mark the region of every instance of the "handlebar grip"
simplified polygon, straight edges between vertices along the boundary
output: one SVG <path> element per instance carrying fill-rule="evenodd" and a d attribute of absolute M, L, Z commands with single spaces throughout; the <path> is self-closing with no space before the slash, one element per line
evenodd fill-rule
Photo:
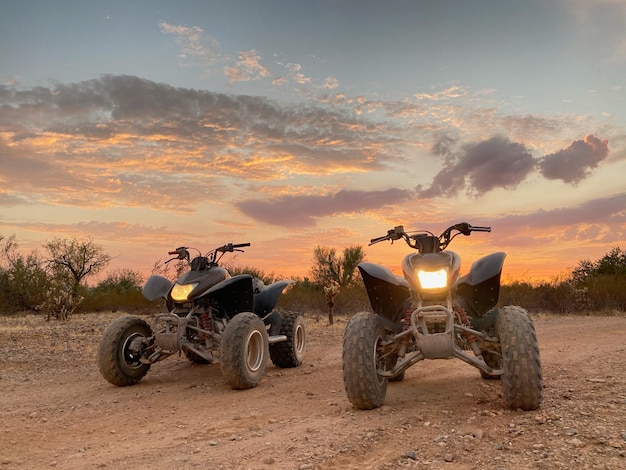
<path fill-rule="evenodd" d="M 388 237 L 388 235 L 385 236 L 371 239 L 370 241 L 370 245 L 390 239 Z"/>
<path fill-rule="evenodd" d="M 176 251 L 170 251 L 169 250 L 168 255 L 178 255 L 178 252 Z"/>
<path fill-rule="evenodd" d="M 470 226 L 471 230 L 474 231 L 491 232 L 491 227 L 485 226 Z"/>
<path fill-rule="evenodd" d="M 232 247 L 235 248 L 247 247 L 251 245 L 250 243 L 243 243 L 241 244 L 233 244 Z"/>

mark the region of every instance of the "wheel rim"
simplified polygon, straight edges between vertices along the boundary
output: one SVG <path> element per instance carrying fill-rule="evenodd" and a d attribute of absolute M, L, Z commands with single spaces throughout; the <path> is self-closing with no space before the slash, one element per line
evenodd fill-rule
<path fill-rule="evenodd" d="M 383 338 L 379 335 L 374 342 L 374 360 L 375 370 L 377 371 L 379 367 L 386 370 L 386 365 L 383 360 L 380 359 L 379 351 L 379 345 Z M 376 373 L 376 377 L 379 384 L 382 385 L 387 378 Z"/>
<path fill-rule="evenodd" d="M 262 334 L 259 330 L 255 330 L 249 333 L 246 344 L 246 363 L 249 370 L 255 372 L 259 370 L 263 364 L 264 358 L 264 339 Z"/>
<path fill-rule="evenodd" d="M 138 333 L 133 333 L 126 338 L 122 346 L 122 358 L 126 366 L 130 368 L 135 369 L 139 368 L 143 365 L 140 360 L 141 355 L 140 355 L 138 346 L 145 338 L 144 336 Z"/>
<path fill-rule="evenodd" d="M 296 353 L 299 356 L 303 354 L 305 347 L 306 340 L 305 339 L 305 333 L 304 328 L 299 324 L 295 331 L 294 340 L 294 345 Z"/>

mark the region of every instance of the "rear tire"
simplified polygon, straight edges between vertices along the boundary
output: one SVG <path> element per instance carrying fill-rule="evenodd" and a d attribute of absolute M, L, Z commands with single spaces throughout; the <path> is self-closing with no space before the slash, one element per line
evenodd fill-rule
<path fill-rule="evenodd" d="M 150 368 L 150 364 L 145 364 L 140 361 L 142 351 L 152 333 L 150 326 L 142 319 L 132 316 L 125 316 L 115 320 L 107 327 L 100 342 L 97 357 L 98 364 L 100 372 L 107 381 L 116 386 L 128 386 L 139 382 L 147 373 Z"/>
<path fill-rule="evenodd" d="M 274 343 L 269 346 L 269 353 L 272 361 L 275 366 L 283 368 L 291 368 L 301 366 L 306 352 L 306 331 L 304 319 L 301 315 L 289 312 L 280 312 L 282 320 L 279 334 L 287 337 L 286 341 Z"/>
<path fill-rule="evenodd" d="M 388 378 L 378 375 L 377 367 L 385 368 L 380 362 L 378 350 L 379 344 L 386 338 L 387 333 L 379 316 L 369 312 L 359 312 L 347 324 L 344 335 L 342 361 L 343 365 L 343 381 L 348 398 L 355 407 L 361 409 L 372 409 L 380 407 L 384 403 L 388 382 Z"/>
<path fill-rule="evenodd" d="M 503 373 L 502 377 L 503 393 L 506 404 L 510 409 L 534 410 L 538 408 L 542 399 L 543 385 L 541 364 L 538 343 L 533 323 L 527 311 L 517 306 L 508 306 L 500 308 L 495 320 L 495 329 L 501 345 Z"/>
<path fill-rule="evenodd" d="M 221 354 L 220 358 L 222 374 L 226 383 L 234 389 L 246 389 L 255 387 L 264 376 L 269 353 L 267 332 L 263 322 L 256 314 L 249 312 L 243 312 L 238 314 L 227 323 L 221 342 Z"/>

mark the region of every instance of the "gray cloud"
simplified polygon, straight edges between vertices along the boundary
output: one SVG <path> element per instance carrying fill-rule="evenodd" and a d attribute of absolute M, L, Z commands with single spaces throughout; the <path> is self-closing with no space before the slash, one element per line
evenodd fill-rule
<path fill-rule="evenodd" d="M 468 193 L 478 196 L 496 188 L 513 188 L 523 181 L 535 166 L 535 161 L 524 145 L 512 142 L 504 137 L 497 136 L 477 144 L 465 145 L 459 155 L 449 157 L 443 168 L 434 178 L 430 188 L 417 187 L 420 197 L 453 196 L 465 189 Z M 440 152 L 448 152 L 447 143 L 445 147 L 435 147 Z"/>
<path fill-rule="evenodd" d="M 509 215 L 492 222 L 512 229 L 522 227 L 545 228 L 564 227 L 573 226 L 583 221 L 590 223 L 623 224 L 626 220 L 626 214 L 624 210 L 626 206 L 626 192 L 606 197 L 591 200 L 576 206 L 549 210 L 539 210 L 531 214 L 521 215 Z"/>
<path fill-rule="evenodd" d="M 582 140 L 575 141 L 568 147 L 552 154 L 544 156 L 539 163 L 540 172 L 548 179 L 559 179 L 567 183 L 576 183 L 590 175 L 592 169 L 597 167 L 600 162 L 607 158 L 609 152 L 608 141 L 600 139 L 592 135 L 588 135 Z"/>
<path fill-rule="evenodd" d="M 326 175 L 338 172 L 364 172 L 384 169 L 387 163 L 398 159 L 387 154 L 389 145 L 401 140 L 397 129 L 379 123 L 373 124 L 348 112 L 319 105 L 282 105 L 265 98 L 177 88 L 132 76 L 105 75 L 100 78 L 76 83 L 24 89 L 0 84 L 0 152 L 3 156 L 3 166 L 0 177 L 7 190 L 29 191 L 44 201 L 76 205 L 105 203 L 111 205 L 142 205 L 175 208 L 183 201 L 196 200 L 215 189 L 218 179 L 223 176 L 249 181 L 283 178 L 288 174 Z M 71 187 L 72 191 L 63 196 L 58 187 Z M 168 193 L 165 197 L 154 197 L 159 191 Z M 187 175 L 184 186 L 180 184 L 182 174 Z"/>
<path fill-rule="evenodd" d="M 315 219 L 336 214 L 357 212 L 380 208 L 388 205 L 399 204 L 411 197 L 413 192 L 405 190 L 392 188 L 387 190 L 377 191 L 341 190 L 334 194 L 324 195 L 284 196 L 269 200 L 245 200 L 235 205 L 244 213 L 255 220 L 265 223 L 282 226 L 310 226 L 315 225 Z"/>
<path fill-rule="evenodd" d="M 439 156 L 448 157 L 452 155 L 453 149 L 456 144 L 457 144 L 458 140 L 457 138 L 444 133 L 440 133 L 435 136 L 435 141 L 432 146 L 430 150 L 432 154 Z"/>
<path fill-rule="evenodd" d="M 108 139 L 121 134 L 131 134 L 136 138 L 162 137 L 161 145 L 176 146 L 183 158 L 194 147 L 222 150 L 233 145 L 247 148 L 251 152 L 278 143 L 287 147 L 291 145 L 309 149 L 309 155 L 315 155 L 308 164 L 324 168 L 341 165 L 343 155 L 355 165 L 358 159 L 366 169 L 372 163 L 372 155 L 381 153 L 380 144 L 399 140 L 398 130 L 380 124 L 374 125 L 347 112 L 314 105 L 300 105 L 284 106 L 265 98 L 177 88 L 132 76 L 105 75 L 97 79 L 66 85 L 60 84 L 50 88 L 37 88 L 22 90 L 0 85 L 0 129 L 14 133 L 15 140 L 46 131 L 74 138 Z M 327 148 L 329 156 L 323 155 Z"/>
<path fill-rule="evenodd" d="M 582 140 L 575 141 L 567 148 L 540 158 L 534 158 L 523 144 L 512 142 L 507 137 L 497 136 L 477 144 L 465 145 L 459 153 L 454 153 L 452 148 L 456 142 L 454 138 L 440 134 L 431 148 L 431 153 L 444 157 L 444 167 L 434 178 L 430 187 L 418 186 L 418 194 L 422 197 L 440 197 L 453 196 L 464 190 L 470 195 L 479 196 L 495 188 L 513 189 L 522 182 L 537 168 L 546 179 L 559 179 L 567 183 L 575 184 L 590 175 L 592 169 L 597 167 L 609 154 L 608 141 L 600 139 L 592 135 L 588 135 Z"/>

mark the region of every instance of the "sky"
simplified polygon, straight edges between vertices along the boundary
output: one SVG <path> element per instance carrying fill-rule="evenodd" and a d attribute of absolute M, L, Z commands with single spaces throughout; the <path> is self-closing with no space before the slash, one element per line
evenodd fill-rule
<path fill-rule="evenodd" d="M 367 244 L 396 225 L 439 233 L 456 221 L 492 227 L 492 232 L 457 238 L 450 247 L 462 256 L 464 273 L 477 258 L 498 250 L 508 253 L 502 279 L 538 281 L 566 276 L 582 260 L 598 260 L 615 246 L 626 248 L 626 0 L 528 0 L 520 3 L 497 0 L 234 0 L 120 1 L 0 0 L 0 236 L 14 235 L 22 250 L 38 250 L 55 238 L 91 239 L 114 258 L 106 270 L 131 269 L 145 275 L 176 246 L 190 246 L 205 252 L 222 244 L 251 242 L 251 246 L 227 261 L 284 277 L 304 277 L 310 274 L 314 248 L 364 247 L 367 261 L 384 264 L 398 272 L 402 257 L 410 251 L 404 244 Z"/>

